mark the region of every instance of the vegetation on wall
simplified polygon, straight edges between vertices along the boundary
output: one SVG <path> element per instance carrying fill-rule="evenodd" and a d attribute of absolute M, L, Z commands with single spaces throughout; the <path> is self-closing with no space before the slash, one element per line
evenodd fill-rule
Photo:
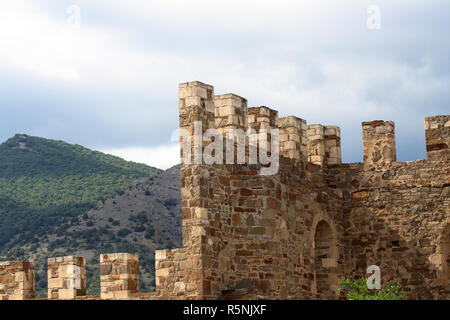
<path fill-rule="evenodd" d="M 338 290 L 344 292 L 346 295 L 347 300 L 402 300 L 407 299 L 403 292 L 399 285 L 395 283 L 390 284 L 384 288 L 378 290 L 374 289 L 368 289 L 367 280 L 363 278 L 361 278 L 354 281 L 347 279 L 341 281 Z"/>

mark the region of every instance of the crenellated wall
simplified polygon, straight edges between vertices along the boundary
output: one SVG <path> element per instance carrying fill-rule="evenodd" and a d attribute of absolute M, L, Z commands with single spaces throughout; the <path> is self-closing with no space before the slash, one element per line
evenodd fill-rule
<path fill-rule="evenodd" d="M 86 259 L 83 257 L 76 257 L 72 256 L 48 258 L 48 300 L 103 300 L 154 299 L 153 294 L 139 293 L 139 259 L 136 254 L 122 253 L 116 253 L 112 254 L 100 254 L 100 296 L 86 296 Z M 0 262 L 0 300 L 28 300 L 35 299 L 34 278 L 34 266 L 33 262 L 23 261 L 11 261 L 9 262 Z"/>
<path fill-rule="evenodd" d="M 398 282 L 410 299 L 450 299 L 450 214 L 449 115 L 426 117 L 425 124 L 427 159 L 407 162 L 396 162 L 395 127 L 394 122 L 377 120 L 362 123 L 363 163 L 341 164 L 341 129 L 333 125 L 309 124 L 303 119 L 293 116 L 279 118 L 277 111 L 264 106 L 249 108 L 246 99 L 233 94 L 215 96 L 213 86 L 196 81 L 180 84 L 179 89 L 180 140 L 182 147 L 187 140 L 191 147 L 182 150 L 183 159 L 190 158 L 191 162 L 181 164 L 181 193 L 183 248 L 155 251 L 156 292 L 140 294 L 138 256 L 128 254 L 101 255 L 101 297 L 83 297 L 83 265 L 78 258 L 57 258 L 48 268 L 62 268 L 61 262 L 80 267 L 80 281 L 74 280 L 73 273 L 49 274 L 56 284 L 49 287 L 49 298 L 62 299 L 69 283 L 81 283 L 80 291 L 74 291 L 73 299 L 340 299 L 337 289 L 339 281 L 345 278 L 367 277 L 366 268 L 370 265 L 380 265 L 382 284 Z M 203 135 L 210 128 L 223 134 L 223 146 L 230 145 L 237 151 L 240 143 L 225 134 L 237 128 L 245 132 L 244 161 L 229 163 L 227 157 L 213 164 L 205 164 L 202 157 L 204 151 L 217 143 L 218 135 L 210 133 Z M 268 145 L 263 150 L 268 156 L 276 153 L 271 144 L 278 131 L 280 156 L 276 172 L 262 174 L 269 164 L 249 161 L 253 149 L 249 144 L 255 136 L 266 129 Z M 12 280 L 13 269 L 0 266 L 0 298 L 13 294 L 4 288 L 22 285 Z"/>
<path fill-rule="evenodd" d="M 448 116 L 427 117 L 427 148 L 433 152 L 432 159 L 424 160 L 404 163 L 396 161 L 395 126 L 393 122 L 380 120 L 362 123 L 363 135 L 363 164 L 342 164 L 340 130 L 338 126 L 318 125 L 307 125 L 306 121 L 293 116 L 278 118 L 278 112 L 267 107 L 248 108 L 247 121 L 242 101 L 248 102 L 240 96 L 226 114 L 214 113 L 234 120 L 235 128 L 241 128 L 248 122 L 248 129 L 279 129 L 280 165 L 276 175 L 260 176 L 261 165 L 184 164 L 181 170 L 184 249 L 196 245 L 195 258 L 202 267 L 197 276 L 199 290 L 186 296 L 204 299 L 219 299 L 229 297 L 283 299 L 338 298 L 336 288 L 340 279 L 365 275 L 365 268 L 371 264 L 380 265 L 384 271 L 383 283 L 394 281 L 401 282 L 410 298 L 420 298 L 426 292 L 435 299 L 449 296 L 440 283 L 448 276 L 447 257 L 448 247 L 444 233 L 448 218 L 448 198 L 449 168 L 447 155 L 448 137 Z M 203 111 L 201 107 L 185 109 L 181 103 L 181 122 L 184 126 L 187 113 L 190 119 L 200 119 L 210 114 Z M 182 84 L 181 88 L 190 88 L 189 92 L 213 90 L 212 86 L 196 82 Z M 222 109 L 224 97 L 238 97 L 230 94 L 218 96 L 213 102 L 220 101 Z M 396 265 L 405 265 L 404 269 L 392 271 Z M 208 124 L 225 122 L 214 120 Z M 219 129 L 225 133 L 224 127 L 220 124 Z M 177 291 L 177 295 L 182 298 L 183 294 Z"/>

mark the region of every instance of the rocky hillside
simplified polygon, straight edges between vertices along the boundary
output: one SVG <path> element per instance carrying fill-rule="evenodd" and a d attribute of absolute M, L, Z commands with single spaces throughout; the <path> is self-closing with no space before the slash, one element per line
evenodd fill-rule
<path fill-rule="evenodd" d="M 46 296 L 46 258 L 66 255 L 82 255 L 88 259 L 88 294 L 98 294 L 99 286 L 98 266 L 100 253 L 117 252 L 139 253 L 141 261 L 141 288 L 149 292 L 154 287 L 154 250 L 181 246 L 181 225 L 179 167 L 163 171 L 74 145 L 63 142 L 22 135 L 17 135 L 0 145 L 0 260 L 34 260 L 36 270 L 36 289 L 40 297 Z"/>
<path fill-rule="evenodd" d="M 80 255 L 86 257 L 88 262 L 88 293 L 93 294 L 99 293 L 99 253 L 127 252 L 139 254 L 141 273 L 141 291 L 152 291 L 155 285 L 154 250 L 180 247 L 182 243 L 181 234 L 180 179 L 179 166 L 154 175 L 148 178 L 142 178 L 131 183 L 129 189 L 122 194 L 108 200 L 98 209 L 88 211 L 79 218 L 79 223 L 69 228 L 62 237 L 54 237 L 50 245 L 57 243 L 52 249 L 55 256 L 62 255 Z"/>

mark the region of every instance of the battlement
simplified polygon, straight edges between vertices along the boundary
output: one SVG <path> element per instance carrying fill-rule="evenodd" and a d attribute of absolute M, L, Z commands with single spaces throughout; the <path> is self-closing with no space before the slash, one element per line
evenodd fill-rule
<path fill-rule="evenodd" d="M 48 299 L 55 299 L 68 300 L 75 299 L 86 295 L 86 259 L 82 257 L 66 256 L 68 257 L 50 258 L 48 260 Z"/>
<path fill-rule="evenodd" d="M 275 128 L 280 129 L 280 154 L 284 157 L 297 160 L 304 159 L 313 164 L 321 166 L 338 165 L 342 163 L 341 148 L 341 134 L 339 126 L 316 124 L 308 125 L 306 121 L 295 116 L 279 117 L 278 111 L 265 106 L 249 107 L 247 99 L 232 93 L 218 95 L 214 95 L 214 86 L 197 81 L 179 84 L 180 112 L 180 127 L 190 133 L 194 135 L 194 122 L 202 122 L 202 133 L 209 129 L 216 129 L 225 136 L 227 130 L 240 129 L 245 131 L 251 129 L 258 131 Z M 395 124 L 391 121 L 375 120 L 362 123 L 363 154 L 364 170 L 379 170 L 385 168 L 396 161 Z M 425 118 L 425 128 L 427 155 L 430 160 L 448 159 L 450 152 L 449 145 L 450 116 L 446 115 Z"/>
<path fill-rule="evenodd" d="M 386 167 L 392 162 L 396 161 L 395 131 L 395 126 L 394 122 L 390 121 L 374 120 L 374 121 L 362 123 L 363 137 L 363 156 L 365 169 L 380 168 Z"/>
<path fill-rule="evenodd" d="M 179 107 L 180 127 L 194 134 L 194 128 L 193 126 L 195 121 L 201 121 L 203 130 L 205 131 L 210 128 L 215 128 L 215 119 L 214 96 L 214 87 L 200 82 L 196 81 L 194 82 L 184 83 L 179 85 Z"/>
<path fill-rule="evenodd" d="M 278 125 L 280 129 L 280 155 L 281 155 L 287 158 L 296 159 L 302 159 L 306 158 L 307 148 L 307 142 L 308 144 L 306 133 L 307 125 L 306 121 L 297 117 L 291 116 L 279 118 Z"/>
<path fill-rule="evenodd" d="M 307 126 L 307 139 L 308 143 L 307 147 L 308 153 L 308 161 L 315 164 L 322 166 L 325 164 L 330 165 L 341 164 L 341 147 L 340 128 L 337 126 L 325 126 L 318 124 Z"/>
<path fill-rule="evenodd" d="M 450 115 L 441 115 L 437 116 L 425 117 L 425 134 L 426 140 L 427 158 L 431 160 L 450 160 Z"/>
<path fill-rule="evenodd" d="M 276 128 L 280 130 L 280 154 L 285 157 L 296 160 L 305 160 L 318 165 L 332 165 L 341 163 L 341 153 L 340 128 L 336 126 L 326 126 L 318 125 L 316 134 L 315 125 L 308 126 L 306 120 L 293 116 L 278 118 L 278 111 L 265 106 L 249 107 L 247 99 L 232 93 L 220 95 L 214 95 L 214 87 L 197 81 L 180 84 L 179 88 L 180 128 L 193 135 L 195 134 L 194 125 L 196 121 L 202 124 L 202 133 L 209 129 L 216 129 L 225 136 L 227 130 L 253 130 L 257 133 L 263 130 L 269 130 L 268 138 L 270 141 L 270 129 Z M 270 152 L 270 142 L 267 148 Z M 180 137 L 182 144 L 184 137 Z"/>
<path fill-rule="evenodd" d="M 246 130 L 248 125 L 248 119 L 247 115 L 248 113 L 247 101 L 246 99 L 233 94 L 226 94 L 222 95 L 218 95 L 214 97 L 215 119 L 215 127 L 220 130 L 223 135 L 227 129 L 241 129 Z"/>
<path fill-rule="evenodd" d="M 138 255 L 126 253 L 116 253 L 112 254 L 100 254 L 100 296 L 86 296 L 86 258 L 72 256 L 48 258 L 48 300 L 98 300 L 100 299 L 105 300 L 142 299 L 139 289 L 139 260 Z M 28 300 L 35 299 L 35 286 L 34 263 L 26 261 L 10 261 L 6 262 L 0 262 L 0 300 Z M 149 299 L 149 293 L 145 297 Z"/>
<path fill-rule="evenodd" d="M 34 298 L 35 294 L 34 264 L 32 262 L 16 261 L 9 261 L 7 262 L 0 262 L 0 300 L 21 300 Z"/>
<path fill-rule="evenodd" d="M 100 289 L 101 298 L 106 300 L 111 299 L 119 300 L 132 298 L 139 290 L 139 259 L 137 254 L 121 253 L 116 253 L 112 254 L 100 254 L 100 283 L 101 291 Z"/>
<path fill-rule="evenodd" d="M 269 129 L 273 127 L 277 127 L 278 121 L 278 111 L 272 109 L 265 106 L 255 107 L 249 108 L 248 113 L 249 121 L 249 127 L 257 130 L 258 131 L 262 129 Z"/>

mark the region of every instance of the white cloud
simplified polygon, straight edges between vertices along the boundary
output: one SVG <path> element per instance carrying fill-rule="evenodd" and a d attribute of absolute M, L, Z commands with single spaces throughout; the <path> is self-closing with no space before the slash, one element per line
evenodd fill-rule
<path fill-rule="evenodd" d="M 17 70 L 28 72 L 32 75 L 47 79 L 59 81 L 63 80 L 73 84 L 80 84 L 87 87 L 93 85 L 97 87 L 119 87 L 123 90 L 146 88 L 161 81 L 166 70 L 175 66 L 180 70 L 185 61 L 180 57 L 151 51 L 138 50 L 127 38 L 127 33 L 116 30 L 91 26 L 87 23 L 82 22 L 79 29 L 70 27 L 67 22 L 69 16 L 63 11 L 58 19 L 44 11 L 32 2 L 18 1 L 4 7 L 0 21 L 0 38 L 2 47 L 0 51 L 0 66 L 12 71 Z"/>
<path fill-rule="evenodd" d="M 225 28 L 229 31 L 259 31 L 255 28 L 267 28 L 305 25 L 321 17 L 325 17 L 337 9 L 346 7 L 355 2 L 350 0 L 323 0 L 319 3 L 315 0 L 302 0 L 298 1 L 286 0 L 279 0 L 275 2 L 271 0 L 217 0 L 213 1 L 205 0 L 186 1 L 182 0 L 168 0 L 164 1 L 154 0 L 134 0 L 132 5 L 120 0 L 97 0 L 96 5 L 105 9 L 127 14 L 144 19 L 150 19 L 154 22 L 175 26 L 183 26 L 188 28 L 201 26 L 206 33 L 209 28 Z M 198 34 L 200 41 L 202 35 Z"/>
<path fill-rule="evenodd" d="M 162 169 L 167 169 L 171 167 L 180 163 L 180 145 L 175 145 L 170 144 L 163 146 L 145 148 L 147 147 L 129 147 L 125 148 L 111 149 L 101 150 L 102 152 L 120 157 L 128 161 L 147 164 L 147 165 Z"/>
<path fill-rule="evenodd" d="M 23 70 L 42 77 L 47 77 L 75 81 L 79 80 L 78 70 L 71 63 L 76 53 L 73 49 L 74 42 L 70 34 L 70 30 L 60 23 L 59 24 L 54 21 L 31 2 L 19 1 L 9 2 L 8 6 L 2 6 L 2 11 L 0 19 L 0 38 L 2 47 L 0 51 L 0 65 L 7 68 Z"/>
<path fill-rule="evenodd" d="M 450 80 L 447 60 L 449 43 L 436 26 L 444 1 L 425 2 L 416 0 L 380 1 L 382 30 L 370 31 L 366 28 L 367 8 L 373 1 L 306 0 L 302 1 L 182 0 L 136 0 L 132 2 L 117 0 L 77 0 L 81 10 L 80 29 L 68 28 L 66 8 L 49 0 L 33 1 L 16 0 L 2 6 L 0 13 L 0 69 L 12 74 L 25 72 L 31 81 L 48 84 L 48 91 L 36 100 L 36 109 L 53 105 L 56 93 L 75 100 L 54 112 L 49 106 L 34 132 L 56 136 L 64 130 L 68 136 L 96 137 L 105 147 L 116 149 L 125 145 L 142 145 L 142 137 L 160 138 L 162 127 L 173 127 L 178 119 L 174 116 L 171 122 L 163 115 L 177 110 L 177 85 L 181 82 L 198 80 L 214 85 L 216 94 L 232 92 L 248 98 L 250 106 L 265 105 L 279 110 L 281 116 L 295 114 L 311 123 L 337 124 L 342 126 L 344 136 L 360 136 L 359 121 L 379 118 L 405 121 L 412 129 L 430 108 L 430 102 L 439 100 L 434 110 L 440 109 L 447 99 Z M 67 129 L 67 119 L 88 119 L 89 127 Z M 354 145 L 347 145 L 343 138 L 343 151 L 356 149 Z M 89 145 L 90 141 L 80 141 L 75 137 L 70 140 Z M 354 152 L 347 160 L 357 160 Z M 418 138 L 410 136 L 410 145 Z M 130 150 L 128 154 L 139 154 Z"/>

